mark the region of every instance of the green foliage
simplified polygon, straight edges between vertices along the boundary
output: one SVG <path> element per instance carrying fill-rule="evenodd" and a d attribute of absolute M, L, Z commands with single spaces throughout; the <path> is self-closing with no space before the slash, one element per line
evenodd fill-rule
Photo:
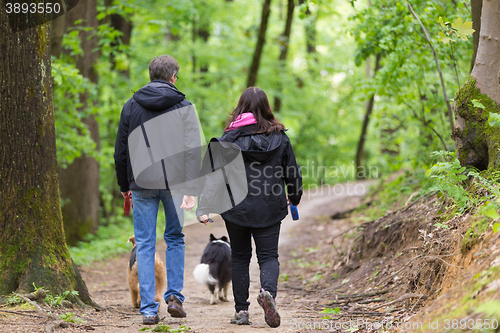
<path fill-rule="evenodd" d="M 500 191 L 496 180 L 482 175 L 474 168 L 470 168 L 462 167 L 456 158 L 454 153 L 439 151 L 441 152 L 434 152 L 433 155 L 450 159 L 451 161 L 435 163 L 428 171 L 426 175 L 434 180 L 434 185 L 428 191 L 438 191 L 450 198 L 455 202 L 459 209 L 458 213 L 462 213 L 467 210 L 478 207 L 485 203 L 484 207 L 479 209 L 480 213 L 491 218 L 499 218 L 495 214 L 499 207 L 498 196 L 500 195 Z M 470 179 L 474 181 L 467 181 Z"/>
<path fill-rule="evenodd" d="M 351 18 L 354 23 L 352 33 L 357 44 L 356 63 L 361 66 L 367 60 L 373 67 L 373 58 L 378 54 L 382 56 L 381 68 L 373 79 L 364 79 L 359 88 L 367 97 L 374 93 L 376 97 L 376 109 L 372 117 L 374 121 L 373 126 L 370 130 L 372 136 L 379 135 L 381 148 L 392 154 L 386 154 L 375 160 L 383 169 L 388 168 L 394 171 L 407 167 L 418 168 L 426 167 L 430 163 L 429 152 L 440 148 L 448 150 L 455 145 L 451 140 L 451 129 L 445 120 L 447 107 L 441 92 L 440 81 L 431 50 L 419 24 L 409 10 L 406 1 L 374 0 L 368 7 L 356 2 L 357 13 Z M 442 68 L 446 89 L 454 92 L 469 74 L 471 41 L 456 44 L 451 49 L 449 45 L 434 42 L 432 36 L 437 36 L 442 27 L 437 23 L 440 17 L 446 17 L 458 24 L 462 18 L 470 16 L 468 8 L 462 3 L 453 4 L 445 1 L 434 1 L 418 0 L 412 2 L 412 6 L 428 32 Z"/>
<path fill-rule="evenodd" d="M 281 67 L 278 57 L 283 45 L 281 37 L 284 21 L 282 3 L 272 2 L 266 42 L 261 60 L 257 85 L 265 90 L 273 106 L 275 97 L 282 97 L 282 108 L 275 116 L 286 125 L 299 164 L 304 168 L 304 187 L 314 188 L 321 184 L 342 182 L 356 177 L 352 163 L 368 99 L 375 95 L 375 106 L 370 124 L 363 158 L 367 167 L 373 167 L 378 171 L 368 175 L 374 178 L 400 169 L 419 170 L 430 164 L 429 151 L 452 147 L 449 129 L 443 120 L 445 107 L 432 54 L 405 2 L 392 0 L 373 0 L 371 7 L 360 1 L 325 0 L 321 1 L 304 1 L 296 9 L 286 63 Z M 130 250 L 125 241 L 133 231 L 128 223 L 119 228 L 122 199 L 116 183 L 113 155 L 121 108 L 133 93 L 149 82 L 148 63 L 155 55 L 170 54 L 180 63 L 180 79 L 176 85 L 197 108 L 206 139 L 221 135 L 229 113 L 233 110 L 245 86 L 256 40 L 261 10 L 255 1 L 175 0 L 165 3 L 158 1 L 133 0 L 107 2 L 100 0 L 98 8 L 99 27 L 91 34 L 98 39 L 99 57 L 94 67 L 99 83 L 94 84 L 83 78 L 75 68 L 75 56 L 84 56 L 79 33 L 83 28 L 76 25 L 63 39 L 64 54 L 53 65 L 58 161 L 62 168 L 82 154 L 93 156 L 99 161 L 103 236 L 89 237 L 88 241 L 71 250 L 78 265 Z M 444 1 L 416 0 L 412 5 L 431 35 L 435 37 L 442 28 L 437 23 L 439 17 L 445 17 L 454 23 L 444 25 L 457 35 L 467 33 L 466 18 L 469 14 L 464 3 L 452 4 Z M 457 77 L 461 81 L 469 72 L 471 40 L 455 44 L 451 62 L 449 45 L 434 43 L 442 66 L 447 90 L 455 90 Z M 426 181 L 421 170 L 398 179 L 379 194 L 389 200 L 372 211 L 373 215 L 382 213 L 403 196 L 407 198 Z M 122 15 L 133 24 L 131 43 L 128 47 L 121 40 L 123 34 L 109 25 L 111 14 Z M 87 127 L 81 120 L 92 114 L 99 124 L 99 153 L 88 133 Z M 375 77 L 367 79 L 365 65 L 370 64 L 373 74 L 374 56 L 382 55 L 381 68 Z M 312 26 L 315 34 L 313 39 L 308 31 Z M 310 53 L 306 41 L 314 44 Z"/>
<path fill-rule="evenodd" d="M 84 154 L 95 156 L 95 143 L 90 136 L 90 132 L 87 126 L 82 120 L 86 118 L 92 113 L 91 103 L 91 98 L 95 96 L 96 92 L 95 87 L 90 81 L 79 73 L 74 64 L 69 64 L 60 59 L 52 58 L 52 75 L 54 79 L 54 98 L 57 158 L 59 166 L 64 168 L 76 158 Z M 88 100 L 83 96 L 89 96 Z"/>
<path fill-rule="evenodd" d="M 49 290 L 47 293 L 47 295 L 45 299 L 46 303 L 51 307 L 55 307 L 56 308 L 60 307 L 63 305 L 64 301 L 71 301 L 75 297 L 79 295 L 78 291 L 67 291 L 69 290 L 65 291 L 61 294 L 57 295 L 53 295 Z"/>
<path fill-rule="evenodd" d="M 72 323 L 85 323 L 87 322 L 82 319 L 77 317 L 76 318 L 74 313 L 68 313 L 67 311 L 67 313 L 59 315 L 58 318 L 67 322 Z"/>
<path fill-rule="evenodd" d="M 434 224 L 435 227 L 449 229 L 449 226 L 441 223 L 439 222 Z"/>
<path fill-rule="evenodd" d="M 331 314 L 338 314 L 342 311 L 337 307 L 335 308 L 326 308 L 323 310 L 319 312 L 322 314 L 328 314 L 324 316 L 323 315 L 322 319 L 331 319 Z"/>
<path fill-rule="evenodd" d="M 489 125 L 493 127 L 500 127 L 500 114 L 496 113 L 489 112 Z"/>
<path fill-rule="evenodd" d="M 468 178 L 465 167 L 462 167 L 457 159 L 453 159 L 453 162 L 439 162 L 435 164 L 427 171 L 426 175 L 434 180 L 434 186 L 429 189 L 431 191 L 438 191 L 451 197 L 458 205 L 461 209 L 462 212 L 470 208 L 476 204 L 475 197 L 465 190 L 463 181 Z M 442 151 L 433 153 L 434 156 L 445 156 L 454 157 L 454 153 L 444 152 Z"/>
<path fill-rule="evenodd" d="M 441 41 L 445 44 L 452 42 L 456 42 L 456 39 L 452 37 L 455 35 L 463 41 L 468 41 L 468 36 L 472 35 L 475 30 L 472 27 L 472 21 L 463 21 L 462 17 L 457 17 L 453 23 L 451 23 L 451 28 L 449 22 L 444 23 L 441 16 L 438 21 L 444 31 L 439 31 L 438 35 L 439 35 Z"/>
<path fill-rule="evenodd" d="M 175 329 L 170 328 L 169 326 L 162 323 L 158 323 L 156 327 L 152 328 L 146 327 L 139 329 L 139 331 L 144 331 L 161 332 L 180 333 L 184 332 L 188 332 L 192 329 L 191 328 L 184 325 L 180 326 L 179 328 Z"/>
<path fill-rule="evenodd" d="M 25 301 L 14 292 L 12 294 L 5 299 L 5 303 L 6 303 L 12 306 L 13 305 L 18 305 L 24 303 Z"/>
<path fill-rule="evenodd" d="M 112 220 L 110 224 L 106 226 L 101 226 L 94 235 L 90 234 L 86 236 L 85 242 L 80 242 L 76 247 L 68 247 L 72 258 L 76 265 L 87 265 L 95 261 L 101 260 L 130 251 L 132 248 L 130 244 L 127 244 L 128 238 L 134 234 L 133 227 L 133 223 L 131 218 L 126 218 L 122 216 Z M 162 235 L 162 232 L 156 234 Z"/>
<path fill-rule="evenodd" d="M 471 100 L 471 101 L 474 107 L 481 108 L 481 109 L 485 109 L 485 107 L 482 103 L 475 99 Z"/>

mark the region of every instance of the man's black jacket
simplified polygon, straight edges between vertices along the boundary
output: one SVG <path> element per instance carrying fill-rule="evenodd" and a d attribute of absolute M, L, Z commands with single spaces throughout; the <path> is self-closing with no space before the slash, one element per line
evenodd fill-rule
<path fill-rule="evenodd" d="M 114 157 L 117 180 L 121 191 L 145 189 L 180 189 L 184 195 L 196 195 L 196 180 L 199 175 L 201 160 L 200 136 L 198 122 L 194 107 L 172 83 L 161 80 L 154 80 L 136 92 L 131 99 L 127 101 L 123 108 L 116 140 Z"/>

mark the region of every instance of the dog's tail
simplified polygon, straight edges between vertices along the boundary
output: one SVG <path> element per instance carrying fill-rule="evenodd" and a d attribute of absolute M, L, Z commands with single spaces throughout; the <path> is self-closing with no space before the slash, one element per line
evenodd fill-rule
<path fill-rule="evenodd" d="M 193 272 L 193 274 L 196 280 L 200 283 L 210 285 L 216 285 L 219 281 L 213 277 L 210 273 L 210 266 L 207 264 L 198 264 L 195 268 Z"/>

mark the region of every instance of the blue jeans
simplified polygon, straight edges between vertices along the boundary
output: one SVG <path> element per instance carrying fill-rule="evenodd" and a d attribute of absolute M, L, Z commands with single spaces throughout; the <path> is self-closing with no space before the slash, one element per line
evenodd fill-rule
<path fill-rule="evenodd" d="M 172 197 L 169 190 L 132 190 L 133 198 L 133 215 L 135 238 L 137 249 L 137 265 L 141 300 L 140 313 L 144 316 L 153 316 L 158 315 L 159 303 L 155 301 L 155 272 L 156 226 L 159 204 L 159 200 L 163 202 L 166 223 L 164 234 L 164 239 L 167 245 L 166 256 L 167 290 L 164 295 L 165 302 L 172 295 L 176 296 L 182 303 L 185 299 L 181 292 L 183 288 L 185 248 L 184 237 L 182 231 L 184 220 L 184 212 L 180 207 L 182 203 L 182 197 Z"/>

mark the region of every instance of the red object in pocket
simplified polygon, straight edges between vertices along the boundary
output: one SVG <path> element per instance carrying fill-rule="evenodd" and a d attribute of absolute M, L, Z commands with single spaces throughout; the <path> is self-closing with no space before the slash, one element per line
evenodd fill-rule
<path fill-rule="evenodd" d="M 132 198 L 132 194 L 129 190 L 129 192 L 127 192 L 127 196 L 126 196 L 124 201 L 123 212 L 124 216 L 129 216 L 133 207 Z"/>

